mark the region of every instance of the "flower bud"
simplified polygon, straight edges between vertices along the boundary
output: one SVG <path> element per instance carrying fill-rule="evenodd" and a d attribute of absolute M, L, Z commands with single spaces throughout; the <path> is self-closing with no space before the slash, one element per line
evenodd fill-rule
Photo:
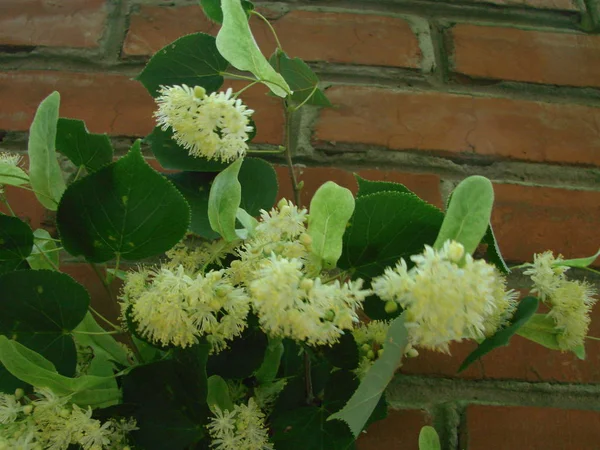
<path fill-rule="evenodd" d="M 196 98 L 201 99 L 205 97 L 206 95 L 206 91 L 203 87 L 199 86 L 195 86 L 194 89 L 194 95 Z"/>
<path fill-rule="evenodd" d="M 16 399 L 16 400 L 20 400 L 24 395 L 24 390 L 21 388 L 17 388 L 15 391 L 14 395 Z"/>
<path fill-rule="evenodd" d="M 448 256 L 450 260 L 456 263 L 457 263 L 462 260 L 462 259 L 464 255 L 464 249 L 463 245 L 455 241 L 451 241 L 448 246 Z"/>
<path fill-rule="evenodd" d="M 392 301 L 387 301 L 384 308 L 386 313 L 391 314 L 397 311 L 398 309 L 398 305 L 396 302 Z"/>
<path fill-rule="evenodd" d="M 379 349 L 377 353 L 378 358 L 381 358 L 384 352 L 384 349 Z"/>
<path fill-rule="evenodd" d="M 369 350 L 367 353 L 367 358 L 371 360 L 373 360 L 375 358 L 375 354 L 374 354 L 373 350 Z"/>
<path fill-rule="evenodd" d="M 23 407 L 23 412 L 26 416 L 27 415 L 31 414 L 34 408 L 33 405 L 29 404 Z"/>

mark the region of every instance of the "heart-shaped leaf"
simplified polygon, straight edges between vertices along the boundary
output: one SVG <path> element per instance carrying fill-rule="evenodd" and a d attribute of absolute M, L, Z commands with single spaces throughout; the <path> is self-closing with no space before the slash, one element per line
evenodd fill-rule
<path fill-rule="evenodd" d="M 92 172 L 112 162 L 113 154 L 113 149 L 107 134 L 97 134 L 89 133 L 84 122 L 80 120 L 64 118 L 60 118 L 57 125 L 56 148 L 58 151 L 66 156 L 78 167 L 85 167 L 88 171 Z"/>
<path fill-rule="evenodd" d="M 16 217 L 5 215 L 0 213 L 0 262 L 9 261 L 20 261 L 27 258 L 31 252 L 34 240 L 33 234 L 31 228 L 27 224 Z"/>

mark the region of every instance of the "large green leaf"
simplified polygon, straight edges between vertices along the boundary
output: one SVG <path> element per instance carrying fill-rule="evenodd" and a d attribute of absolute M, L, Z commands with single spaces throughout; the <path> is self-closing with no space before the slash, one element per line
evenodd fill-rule
<path fill-rule="evenodd" d="M 556 327 L 556 323 L 554 319 L 546 314 L 534 314 L 521 328 L 517 330 L 516 334 L 539 344 L 547 348 L 554 350 L 560 350 L 557 337 L 561 333 Z"/>
<path fill-rule="evenodd" d="M 277 175 L 272 165 L 263 159 L 257 158 L 245 158 L 238 175 L 238 179 L 242 188 L 240 206 L 249 214 L 254 217 L 259 216 L 261 210 L 269 210 L 274 204 L 277 196 L 278 186 Z"/>
<path fill-rule="evenodd" d="M 205 436 L 203 420 L 196 419 L 188 407 L 191 397 L 182 376 L 187 369 L 175 360 L 166 360 L 137 367 L 123 378 L 123 399 L 125 403 L 135 407 L 134 416 L 140 429 L 129 434 L 136 445 L 147 450 L 182 450 L 190 448 Z M 193 400 L 206 402 L 206 397 Z"/>
<path fill-rule="evenodd" d="M 35 244 L 31 250 L 31 254 L 27 257 L 27 261 L 31 269 L 39 270 L 40 269 L 56 270 L 59 266 L 59 251 L 57 251 L 56 241 L 53 240 L 49 232 L 43 229 L 36 229 L 33 233 Z"/>
<path fill-rule="evenodd" d="M 285 97 L 292 92 L 282 76 L 277 73 L 262 54 L 252 34 L 245 11 L 239 0 L 222 0 L 223 23 L 216 39 L 216 45 L 219 51 L 228 62 L 239 70 L 248 71 L 255 75 L 258 79 L 269 87 L 273 93 L 281 97 Z"/>
<path fill-rule="evenodd" d="M 499 347 L 508 345 L 512 336 L 522 327 L 527 323 L 538 309 L 538 299 L 534 297 L 524 297 L 519 303 L 517 308 L 509 324 L 495 333 L 494 335 L 482 341 L 472 353 L 468 355 L 459 368 L 460 373 L 477 360 L 494 349 Z"/>
<path fill-rule="evenodd" d="M 97 134 L 89 133 L 83 120 L 60 118 L 58 121 L 56 139 L 56 149 L 67 157 L 78 167 L 85 167 L 88 171 L 92 172 L 97 170 L 103 166 L 112 162 L 113 154 L 113 149 L 107 134 Z"/>
<path fill-rule="evenodd" d="M 328 421 L 328 417 L 340 409 L 348 400 L 359 384 L 351 372 L 340 370 L 332 373 L 326 385 L 323 400 L 321 406 L 305 406 L 272 415 L 272 425 L 273 433 L 272 440 L 278 450 L 326 450 L 337 449 L 335 450 L 355 449 L 354 438 L 344 422 L 334 421 Z"/>
<path fill-rule="evenodd" d="M 338 419 L 347 423 L 356 439 L 365 426 L 397 369 L 400 365 L 408 340 L 408 334 L 404 322 L 404 317 L 400 316 L 392 321 L 386 337 L 383 354 L 372 366 L 344 408 L 329 417 L 328 420 Z"/>
<path fill-rule="evenodd" d="M 343 369 L 350 370 L 356 369 L 358 365 L 359 359 L 357 344 L 352 333 L 346 332 L 340 337 L 339 341 L 331 346 L 323 346 L 322 349 L 324 356 L 333 366 Z"/>
<path fill-rule="evenodd" d="M 222 73 L 227 69 L 228 63 L 220 54 L 215 44 L 215 37 L 202 33 L 195 33 L 180 38 L 155 53 L 141 73 L 136 79 L 142 83 L 153 97 L 157 96 L 161 85 L 169 86 L 186 84 L 191 87 L 201 86 L 209 93 L 217 91 L 223 83 Z"/>
<path fill-rule="evenodd" d="M 419 450 L 441 450 L 441 446 L 438 434 L 434 428 L 430 426 L 424 426 L 421 430 L 419 436 Z"/>
<path fill-rule="evenodd" d="M 241 202 L 241 185 L 237 177 L 244 159 L 240 158 L 234 162 L 227 168 L 218 174 L 213 183 L 209 193 L 208 212 L 210 227 L 227 241 L 233 241 L 238 239 L 235 229 L 236 221 L 236 215 Z"/>
<path fill-rule="evenodd" d="M 221 24 L 223 20 L 223 15 L 221 7 L 221 0 L 200 0 L 200 3 L 206 16 L 213 21 L 217 23 Z M 247 15 L 255 8 L 252 2 L 245 0 L 241 0 L 242 6 Z"/>
<path fill-rule="evenodd" d="M 493 186 L 489 179 L 481 176 L 471 176 L 461 182 L 453 192 L 438 236 L 433 247 L 439 250 L 447 240 L 453 240 L 461 243 L 469 254 L 473 253 L 483 238 L 489 226 L 494 198 Z"/>
<path fill-rule="evenodd" d="M 505 274 L 509 274 L 511 272 L 504 260 L 502 256 L 491 225 L 490 223 L 483 238 L 482 243 L 487 244 L 486 254 L 489 261 L 496 266 L 499 271 Z"/>
<path fill-rule="evenodd" d="M 19 167 L 5 162 L 0 162 L 0 185 L 6 185 L 19 186 L 30 183 L 29 177 L 25 171 Z"/>
<path fill-rule="evenodd" d="M 210 160 L 200 157 L 191 156 L 187 150 L 179 145 L 173 138 L 173 133 L 171 129 L 163 130 L 159 127 L 155 127 L 151 134 L 146 137 L 144 141 L 149 144 L 154 155 L 163 168 L 173 170 L 177 170 L 201 172 L 218 172 L 226 168 L 227 164 L 220 161 Z"/>
<path fill-rule="evenodd" d="M 40 203 L 48 209 L 55 211 L 66 186 L 63 177 L 57 158 L 55 146 L 60 100 L 59 92 L 54 92 L 41 102 L 37 110 L 29 132 L 28 152 L 29 158 L 29 173 L 30 183 Z"/>
<path fill-rule="evenodd" d="M 407 188 L 407 187 L 399 183 L 383 181 L 379 181 L 367 180 L 355 174 L 355 177 L 359 188 L 357 193 L 357 197 L 360 197 L 380 192 L 395 192 L 413 194 L 415 194 Z"/>
<path fill-rule="evenodd" d="M 69 186 L 60 203 L 57 216 L 57 223 L 64 247 L 73 256 L 83 255 L 87 260 L 95 262 L 104 262 L 118 255 L 123 259 L 136 260 L 160 254 L 174 246 L 184 235 L 187 230 L 190 218 L 189 208 L 184 198 L 174 186 L 150 167 L 144 160 L 141 154 L 138 140 L 126 156 Z"/>
<path fill-rule="evenodd" d="M 90 403 L 98 401 L 104 405 L 106 398 L 99 399 L 97 395 L 92 395 L 95 389 L 105 389 L 104 386 L 114 381 L 114 376 L 102 377 L 91 375 L 83 375 L 76 378 L 71 378 L 59 374 L 53 364 L 38 353 L 17 342 L 3 335 L 0 335 L 0 362 L 15 377 L 33 386 L 48 388 L 60 396 L 74 395 L 71 400 L 81 406 L 97 406 Z"/>
<path fill-rule="evenodd" d="M 83 319 L 75 329 L 74 338 L 78 345 L 92 348 L 95 357 L 103 357 L 120 365 L 126 367 L 131 365 L 126 347 L 114 339 L 112 335 L 102 334 L 105 330 L 97 323 L 92 314 L 88 312 Z"/>
<path fill-rule="evenodd" d="M 319 79 L 309 66 L 301 59 L 297 57 L 292 59 L 278 49 L 274 53 L 269 60 L 271 66 L 277 70 L 283 77 L 293 92 L 291 99 L 298 104 L 304 103 L 312 105 L 328 107 L 332 106 L 322 90 L 318 89 Z"/>
<path fill-rule="evenodd" d="M 0 213 L 0 261 L 19 261 L 27 258 L 31 252 L 34 239 L 31 228 L 27 224 L 16 217 L 6 215 Z"/>
<path fill-rule="evenodd" d="M 371 278 L 380 275 L 386 267 L 394 265 L 400 258 L 405 258 L 410 265 L 409 256 L 422 252 L 425 244 L 433 245 L 443 219 L 443 213 L 433 206 L 421 200 L 415 195 L 397 192 L 380 192 L 357 198 L 354 215 L 344 236 L 344 249 L 338 264 L 341 269 L 356 269 L 355 277 Z"/>
<path fill-rule="evenodd" d="M 308 233 L 312 239 L 312 252 L 319 257 L 326 269 L 333 269 L 342 253 L 343 243 L 342 239 L 346 230 L 346 226 L 354 211 L 355 202 L 351 191 L 338 185 L 332 181 L 328 181 L 317 190 L 310 203 L 310 213 L 308 223 Z"/>
<path fill-rule="evenodd" d="M 4 274 L 0 278 L 0 334 L 6 335 L 47 358 L 56 368 L 60 374 L 71 376 L 75 374 L 76 354 L 74 342 L 69 332 L 79 324 L 86 314 L 89 303 L 89 296 L 86 290 L 66 274 L 44 270 L 23 270 Z"/>

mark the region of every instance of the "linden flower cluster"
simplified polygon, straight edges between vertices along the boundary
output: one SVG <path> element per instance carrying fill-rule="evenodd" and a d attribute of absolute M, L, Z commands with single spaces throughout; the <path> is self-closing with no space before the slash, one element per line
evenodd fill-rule
<path fill-rule="evenodd" d="M 159 108 L 154 114 L 160 127 L 165 131 L 171 127 L 173 131 L 173 137 L 177 143 L 187 150 L 191 156 L 200 157 L 228 162 L 244 155 L 248 149 L 247 141 L 254 128 L 249 125 L 250 117 L 254 111 L 246 108 L 242 101 L 232 96 L 232 90 L 206 95 L 205 89 L 199 86 L 192 88 L 186 85 L 177 86 L 160 86 L 159 96 L 156 100 Z"/>
<path fill-rule="evenodd" d="M 541 299 L 549 305 L 551 309 L 548 315 L 554 319 L 558 331 L 557 340 L 562 351 L 573 350 L 583 345 L 591 322 L 590 315 L 591 309 L 597 299 L 593 298 L 597 293 L 590 283 L 566 279 L 566 273 L 568 267 L 559 265 L 563 261 L 561 256 L 555 257 L 551 251 L 547 251 L 541 254 L 534 255 L 534 262 L 526 265 L 528 269 L 523 273 L 529 275 L 534 284 L 533 293 L 537 293 Z"/>
<path fill-rule="evenodd" d="M 289 201 L 283 199 L 270 212 L 262 211 L 261 221 L 255 229 L 253 238 L 248 240 L 238 251 L 241 260 L 232 262 L 230 270 L 234 279 L 245 285 L 249 291 L 254 312 L 258 315 L 260 325 L 270 336 L 287 337 L 314 345 L 334 344 L 345 329 L 351 329 L 358 320 L 356 311 L 370 291 L 362 289 L 362 280 L 351 281 L 342 283 L 338 280 L 326 283 L 319 276 L 320 269 L 310 250 L 311 239 L 306 231 L 307 209 L 299 209 Z"/>
<path fill-rule="evenodd" d="M 211 440 L 211 448 L 218 450 L 273 450 L 273 446 L 268 440 L 268 432 L 265 426 L 265 416 L 257 405 L 253 398 L 250 398 L 247 405 L 235 405 L 233 411 L 222 410 L 216 405 L 214 415 L 207 426 Z"/>
<path fill-rule="evenodd" d="M 134 419 L 110 420 L 104 423 L 92 418 L 92 408 L 84 409 L 70 403 L 68 397 L 60 397 L 47 389 L 39 389 L 35 391 L 36 399 L 31 401 L 23 396 L 23 391 L 19 388 L 14 395 L 0 394 L 0 450 L 65 450 L 72 445 L 78 445 L 85 450 L 127 450 L 127 433 L 137 429 Z"/>
<path fill-rule="evenodd" d="M 129 273 L 123 289 L 122 302 L 122 311 L 133 320 L 142 336 L 156 343 L 166 345 L 170 344 L 184 348 L 198 342 L 198 337 L 205 336 L 212 345 L 213 351 L 217 352 L 226 347 L 228 341 L 241 334 L 246 326 L 246 318 L 250 309 L 249 300 L 244 290 L 233 286 L 224 270 L 214 270 L 203 274 L 186 272 L 183 265 L 173 269 L 166 267 L 154 269 L 141 269 L 136 272 Z"/>
<path fill-rule="evenodd" d="M 383 300 L 395 302 L 405 310 L 406 323 L 409 333 L 409 342 L 413 345 L 447 353 L 449 342 L 465 339 L 481 339 L 492 334 L 510 318 L 515 308 L 516 294 L 512 291 L 506 291 L 506 282 L 494 267 L 481 260 L 474 260 L 459 242 L 447 241 L 439 251 L 427 246 L 422 254 L 410 256 L 416 266 L 409 270 L 405 261 L 401 259 L 394 268 L 387 268 L 383 275 L 373 280 L 372 287 L 375 293 Z"/>

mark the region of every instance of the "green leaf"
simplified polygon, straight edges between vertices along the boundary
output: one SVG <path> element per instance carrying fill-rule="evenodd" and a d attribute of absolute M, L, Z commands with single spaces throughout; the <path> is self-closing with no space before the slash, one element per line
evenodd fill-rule
<path fill-rule="evenodd" d="M 208 208 L 208 217 L 211 228 L 226 240 L 230 242 L 238 239 L 235 229 L 236 215 L 241 202 L 241 185 L 238 179 L 238 175 L 243 159 L 241 158 L 234 162 L 226 169 L 219 173 L 213 182 L 209 195 Z"/>
<path fill-rule="evenodd" d="M 41 229 L 36 229 L 33 233 L 35 244 L 31 250 L 31 254 L 27 257 L 27 261 L 31 269 L 38 270 L 42 269 L 53 270 L 59 266 L 59 254 L 56 243 L 51 237 L 48 231 Z"/>
<path fill-rule="evenodd" d="M 95 357 L 103 357 L 120 365 L 126 367 L 132 365 L 129 360 L 128 353 L 125 346 L 117 342 L 111 335 L 105 334 L 99 334 L 105 331 L 96 321 L 89 311 L 82 321 L 74 330 L 73 337 L 78 345 L 92 348 Z M 83 334 L 77 332 L 92 333 L 97 334 Z"/>
<path fill-rule="evenodd" d="M 221 0 L 200 0 L 200 3 L 203 9 L 206 16 L 211 20 L 217 23 L 221 24 L 223 20 L 223 15 L 221 7 Z M 242 7 L 248 16 L 253 9 L 254 11 L 254 6 L 252 2 L 245 0 L 241 0 Z"/>
<path fill-rule="evenodd" d="M 505 274 L 509 274 L 511 272 L 504 260 L 502 256 L 493 231 L 491 224 L 490 223 L 482 240 L 483 243 L 487 244 L 487 248 L 486 252 L 487 258 L 492 264 L 494 264 L 499 271 Z"/>
<path fill-rule="evenodd" d="M 336 367 L 347 370 L 352 370 L 357 368 L 359 358 L 357 345 L 351 332 L 345 332 L 340 338 L 339 342 L 331 346 L 324 346 L 322 349 L 324 356 L 329 362 L 331 364 Z"/>
<path fill-rule="evenodd" d="M 19 167 L 5 162 L 0 162 L 0 185 L 4 185 L 19 186 L 30 183 L 29 177 L 26 172 Z"/>
<path fill-rule="evenodd" d="M 468 355 L 459 368 L 458 372 L 462 372 L 474 362 L 494 349 L 499 347 L 508 345 L 512 336 L 522 327 L 526 324 L 538 309 L 538 299 L 534 297 L 524 297 L 519 303 L 517 308 L 510 322 L 506 327 L 499 330 L 492 336 L 487 338 L 482 342 L 478 346 L 472 353 Z"/>
<path fill-rule="evenodd" d="M 357 198 L 368 195 L 381 192 L 398 192 L 400 193 L 415 194 L 403 185 L 399 183 L 390 182 L 382 181 L 377 181 L 367 180 L 362 178 L 356 174 L 354 174 L 359 188 L 357 194 Z"/>
<path fill-rule="evenodd" d="M 386 337 L 383 354 L 371 367 L 357 389 L 343 409 L 330 416 L 328 420 L 338 419 L 347 423 L 355 438 L 356 438 L 363 429 L 400 364 L 408 341 L 408 336 L 404 321 L 404 317 L 400 316 L 392 321 Z"/>
<path fill-rule="evenodd" d="M 86 314 L 89 303 L 89 296 L 85 289 L 66 274 L 44 270 L 23 270 L 4 274 L 0 278 L 0 334 L 6 335 L 45 357 L 56 367 L 59 373 L 68 376 L 75 375 L 76 352 L 73 340 L 69 333 L 79 324 Z"/>
<path fill-rule="evenodd" d="M 169 86 L 186 84 L 191 87 L 201 86 L 209 93 L 217 91 L 223 84 L 221 73 L 227 69 L 228 63 L 221 55 L 217 49 L 214 37 L 203 33 L 195 33 L 180 38 L 155 53 L 141 73 L 136 79 L 142 83 L 153 97 L 158 96 L 158 91 L 161 85 Z"/>
<path fill-rule="evenodd" d="M 226 168 L 228 164 L 215 160 L 210 160 L 200 157 L 191 156 L 186 149 L 177 144 L 173 137 L 173 133 L 171 129 L 163 130 L 159 127 L 155 127 L 151 134 L 146 137 L 144 141 L 149 144 L 152 151 L 158 161 L 163 168 L 171 170 L 178 170 L 198 172 L 218 172 Z"/>
<path fill-rule="evenodd" d="M 330 107 L 332 106 L 322 90 L 318 89 L 318 84 L 319 80 L 316 75 L 304 61 L 297 57 L 292 59 L 278 49 L 274 53 L 269 60 L 271 66 L 281 74 L 293 92 L 291 96 L 292 101 L 298 104 L 304 103 L 317 106 Z"/>
<path fill-rule="evenodd" d="M 207 365 L 207 372 L 211 375 L 215 374 L 227 379 L 235 378 L 238 379 L 244 379 L 249 377 L 260 368 L 264 360 L 268 342 L 267 336 L 259 329 L 251 326 L 244 331 L 241 336 L 236 338 L 230 343 L 228 348 L 214 355 L 210 355 Z M 252 318 L 248 320 L 251 322 Z"/>
<path fill-rule="evenodd" d="M 259 49 L 253 36 L 244 10 L 239 0 L 222 0 L 223 23 L 216 39 L 216 45 L 219 51 L 227 61 L 237 69 L 250 72 L 270 88 L 273 93 L 281 97 L 285 97 L 291 93 L 290 88 L 282 76 L 274 70 Z"/>
<path fill-rule="evenodd" d="M 274 381 L 278 373 L 281 361 L 284 351 L 284 346 L 281 338 L 269 338 L 268 344 L 266 349 L 264 358 L 262 363 L 258 370 L 256 371 L 255 376 L 259 384 L 265 384 Z"/>
<path fill-rule="evenodd" d="M 27 258 L 31 253 L 34 240 L 33 234 L 31 228 L 27 224 L 16 217 L 6 215 L 0 213 L 0 261 L 19 261 Z"/>
<path fill-rule="evenodd" d="M 520 336 L 537 343 L 551 350 L 561 350 L 558 340 L 558 336 L 562 333 L 556 327 L 556 323 L 553 318 L 546 314 L 535 314 L 515 333 Z"/>
<path fill-rule="evenodd" d="M 186 201 L 173 185 L 151 168 L 141 156 L 139 139 L 125 157 L 70 185 L 64 195 L 58 208 L 57 223 L 64 248 L 74 256 L 82 255 L 90 262 L 106 262 L 117 255 L 126 260 L 138 260 L 163 253 L 181 240 L 188 228 L 190 213 Z"/>
<path fill-rule="evenodd" d="M 343 243 L 343 238 L 348 222 L 354 211 L 355 202 L 351 191 L 338 185 L 332 181 L 328 181 L 315 192 L 310 204 L 310 212 L 307 231 L 312 239 L 312 252 L 321 259 L 326 269 L 334 268 L 342 253 Z"/>
<path fill-rule="evenodd" d="M 189 448 L 200 441 L 205 436 L 204 427 L 201 420 L 197 420 L 190 412 L 186 406 L 189 400 L 190 395 L 181 377 L 186 368 L 174 360 L 165 360 L 146 365 L 136 367 L 123 378 L 123 402 L 135 407 L 134 414 L 139 430 L 131 432 L 130 435 L 137 447 L 149 450 L 183 450 Z M 206 398 L 197 400 L 206 402 Z"/>
<path fill-rule="evenodd" d="M 355 268 L 354 277 L 371 278 L 382 274 L 385 268 L 393 265 L 401 258 L 407 259 L 407 264 L 411 265 L 410 256 L 422 252 L 425 244 L 433 244 L 440 228 L 443 218 L 443 213 L 433 206 L 421 200 L 415 195 L 397 192 L 381 192 L 357 198 L 354 215 L 344 236 L 344 250 L 338 264 L 340 268 L 346 270 Z"/>
<path fill-rule="evenodd" d="M 600 248 L 595 254 L 589 257 L 582 258 L 570 259 L 565 260 L 555 263 L 556 266 L 564 266 L 580 268 L 585 268 L 589 266 L 596 261 L 596 260 L 600 255 Z"/>
<path fill-rule="evenodd" d="M 113 149 L 110 140 L 106 134 L 97 134 L 89 133 L 87 129 L 84 121 L 80 120 L 64 118 L 58 118 L 56 141 L 56 149 L 61 153 L 66 156 L 78 167 L 84 166 L 91 173 L 112 162 L 113 154 Z"/>
<path fill-rule="evenodd" d="M 216 411 L 215 405 L 222 411 L 233 411 L 234 407 L 233 403 L 230 397 L 229 388 L 225 380 L 216 374 L 208 378 L 208 387 L 207 402 L 208 406 L 213 413 L 213 415 Z"/>
<path fill-rule="evenodd" d="M 12 375 L 36 387 L 45 387 L 50 389 L 59 396 L 65 396 L 80 393 L 104 385 L 115 377 L 101 377 L 90 375 L 83 375 L 76 378 L 72 378 L 61 375 L 57 372 L 53 364 L 38 353 L 13 340 L 1 335 L 0 340 L 0 361 Z M 88 405 L 77 402 L 74 397 L 73 401 L 83 406 Z"/>
<path fill-rule="evenodd" d="M 469 254 L 473 253 L 485 235 L 489 225 L 494 199 L 493 184 L 486 178 L 481 176 L 471 176 L 462 181 L 453 192 L 438 236 L 433 247 L 439 250 L 447 240 L 453 240 L 461 243 Z"/>
<path fill-rule="evenodd" d="M 273 165 L 262 159 L 258 158 L 245 158 L 238 175 L 238 179 L 242 189 L 240 207 L 244 209 L 248 214 L 254 217 L 259 216 L 261 210 L 269 210 L 274 204 L 277 196 L 278 186 L 277 175 Z"/>
<path fill-rule="evenodd" d="M 332 373 L 325 387 L 323 402 L 320 407 L 312 406 L 306 406 L 277 413 L 272 415 L 272 424 L 273 433 L 272 440 L 278 450 L 303 450 L 307 449 L 324 450 L 342 450 L 355 448 L 354 439 L 347 426 L 343 422 L 335 421 L 328 421 L 328 417 L 340 409 L 348 400 L 359 384 L 352 373 L 341 370 Z"/>
<path fill-rule="evenodd" d="M 433 427 L 429 426 L 424 426 L 421 430 L 419 436 L 419 450 L 441 450 L 441 446 L 440 441 L 438 435 L 436 431 Z"/>
<path fill-rule="evenodd" d="M 41 102 L 37 110 L 29 132 L 28 152 L 29 158 L 29 173 L 30 183 L 40 203 L 49 210 L 55 211 L 59 201 L 66 187 L 58 161 L 55 146 L 60 100 L 59 92 L 54 92 Z"/>

